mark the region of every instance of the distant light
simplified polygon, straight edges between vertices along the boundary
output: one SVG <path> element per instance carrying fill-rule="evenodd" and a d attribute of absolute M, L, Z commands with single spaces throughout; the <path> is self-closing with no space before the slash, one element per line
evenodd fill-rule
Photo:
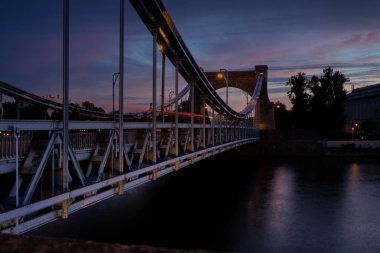
<path fill-rule="evenodd" d="M 217 76 L 218 79 L 222 79 L 223 78 L 223 74 L 222 73 L 218 73 Z"/>
<path fill-rule="evenodd" d="M 159 50 L 162 52 L 164 52 L 165 47 L 163 46 L 165 45 L 159 44 Z"/>
<path fill-rule="evenodd" d="M 160 26 L 159 31 L 159 32 L 162 38 L 163 38 L 167 45 L 170 45 L 169 39 L 167 37 L 165 33 Z"/>

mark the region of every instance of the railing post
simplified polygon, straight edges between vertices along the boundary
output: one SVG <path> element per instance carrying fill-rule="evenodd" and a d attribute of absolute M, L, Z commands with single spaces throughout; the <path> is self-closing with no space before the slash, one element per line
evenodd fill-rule
<path fill-rule="evenodd" d="M 232 119 L 230 122 L 229 128 L 228 126 L 230 133 L 230 137 L 229 141 L 233 141 L 234 137 L 234 122 Z"/>
<path fill-rule="evenodd" d="M 69 0 L 64 0 L 63 3 L 63 63 L 63 148 L 63 165 L 62 167 L 63 171 L 62 176 L 63 174 L 63 192 L 68 191 L 68 182 L 66 173 L 68 172 L 68 155 L 69 133 L 68 125 L 69 117 L 68 107 L 69 99 Z"/>
<path fill-rule="evenodd" d="M 165 83 L 165 60 L 166 56 L 164 52 L 164 49 L 162 49 L 162 79 L 161 96 L 161 109 L 162 123 L 164 123 L 165 122 L 164 117 L 164 101 Z"/>
<path fill-rule="evenodd" d="M 191 105 L 191 150 L 193 153 L 195 149 L 194 148 L 194 97 L 195 87 L 195 83 L 193 80 L 190 84 Z"/>
<path fill-rule="evenodd" d="M 153 150 L 153 162 L 156 163 L 157 161 L 157 148 L 156 144 L 157 140 L 157 134 L 156 127 L 157 129 L 156 118 L 156 81 L 157 73 L 156 75 L 157 69 L 157 33 L 158 28 L 154 27 L 153 29 L 152 27 L 153 37 L 153 81 L 152 108 L 152 128 Z"/>
<path fill-rule="evenodd" d="M 238 127 L 237 126 L 238 124 L 235 120 L 234 127 L 234 140 L 237 140 L 238 138 Z"/>
<path fill-rule="evenodd" d="M 247 117 L 244 124 L 244 138 L 246 139 L 248 135 L 247 136 L 247 132 L 248 126 L 249 116 L 247 116 Z"/>
<path fill-rule="evenodd" d="M 20 129 L 17 127 L 15 127 L 14 130 L 14 138 L 16 143 L 15 144 L 15 154 L 16 178 L 16 207 L 19 207 L 19 147 Z"/>
<path fill-rule="evenodd" d="M 232 140 L 235 141 L 236 137 L 236 123 L 234 120 L 232 123 L 232 128 L 233 126 L 232 131 Z"/>
<path fill-rule="evenodd" d="M 242 138 L 242 122 L 240 122 L 239 125 L 239 140 L 243 139 Z"/>
<path fill-rule="evenodd" d="M 221 137 L 222 133 L 222 126 L 221 128 L 222 120 L 220 114 L 219 115 L 219 121 L 218 119 L 219 127 L 219 146 L 222 142 L 222 135 Z"/>
<path fill-rule="evenodd" d="M 226 118 L 224 126 L 225 130 L 225 143 L 229 142 L 228 141 L 228 136 L 229 138 L 228 133 L 228 121 Z"/>
<path fill-rule="evenodd" d="M 118 169 L 121 174 L 124 170 L 124 139 L 123 141 L 124 133 L 124 115 L 123 111 L 124 107 L 124 94 L 123 90 L 124 80 L 124 0 L 120 0 L 120 11 L 119 40 L 119 158 L 118 160 L 119 164 Z"/>
<path fill-rule="evenodd" d="M 215 118 L 214 112 L 214 108 L 212 108 L 212 123 L 211 121 L 212 127 L 212 146 L 215 146 L 215 120 L 214 116 Z"/>
<path fill-rule="evenodd" d="M 177 60 L 175 63 L 175 95 L 176 99 L 175 108 L 175 153 L 177 157 L 179 154 L 179 141 L 178 118 L 178 81 L 178 77 L 179 67 L 180 61 Z"/>
<path fill-rule="evenodd" d="M 3 119 L 4 118 L 3 105 L 3 95 L 4 94 L 0 93 L 0 118 Z"/>
<path fill-rule="evenodd" d="M 206 112 L 206 97 L 202 96 L 201 110 L 202 114 L 202 147 L 205 148 L 206 148 L 206 118 L 205 119 L 206 115 L 205 116 Z"/>

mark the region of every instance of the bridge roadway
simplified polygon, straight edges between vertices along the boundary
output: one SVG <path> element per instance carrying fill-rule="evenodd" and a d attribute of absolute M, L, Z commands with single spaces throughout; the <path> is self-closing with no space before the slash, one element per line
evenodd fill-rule
<path fill-rule="evenodd" d="M 63 94 L 63 105 L 51 102 L 0 81 L 0 93 L 10 97 L 16 101 L 22 101 L 58 111 L 62 111 L 63 121 L 41 120 L 32 121 L 0 119 L 0 232 L 20 234 L 58 218 L 66 218 L 73 212 L 107 198 L 121 194 L 125 191 L 196 162 L 235 147 L 259 140 L 259 134 L 255 124 L 262 115 L 255 110 L 257 103 L 261 108 L 260 100 L 267 98 L 267 73 L 255 73 L 257 83 L 252 83 L 251 98 L 246 107 L 240 112 L 235 111 L 219 97 L 209 80 L 191 55 L 168 13 L 160 0 L 129 0 L 153 36 L 153 67 L 152 110 L 142 115 L 150 122 L 128 122 L 123 112 L 123 74 L 121 70 L 119 81 L 119 116 L 97 112 L 94 118 L 88 116 L 96 113 L 79 108 L 77 112 L 91 119 L 101 119 L 105 121 L 69 121 L 69 112 L 75 112 L 68 104 L 67 93 Z M 170 59 L 175 67 L 175 99 L 168 104 L 174 104 L 174 111 L 167 111 L 168 121 L 161 123 L 156 104 L 156 65 L 157 43 L 165 49 L 161 52 Z M 124 0 L 120 0 L 120 59 L 119 68 L 123 70 Z M 189 92 L 188 109 L 181 119 L 178 98 Z M 182 93 L 178 93 L 178 73 L 189 84 Z M 67 62 L 64 57 L 63 91 L 67 91 L 68 69 Z M 64 0 L 64 23 L 68 25 L 68 0 Z M 68 30 L 64 25 L 64 52 L 69 52 L 67 40 Z M 195 108 L 195 99 L 201 101 Z"/>
<path fill-rule="evenodd" d="M 56 138 L 54 144 L 50 149 L 45 145 L 43 154 L 35 155 L 40 157 L 30 179 L 30 171 L 24 171 L 26 162 L 19 168 L 14 167 L 10 170 L 9 165 L 14 163 L 16 159 L 15 148 L 16 143 L 10 143 L 11 139 L 16 140 L 15 136 L 5 135 L 9 140 L 1 139 L 1 147 L 8 147 L 8 153 L 1 157 L 0 173 L 2 168 L 6 168 L 8 172 L 16 170 L 20 180 L 28 181 L 28 188 L 23 192 L 20 182 L 20 192 L 25 196 L 19 196 L 20 203 L 18 209 L 11 205 L 12 195 L 7 197 L 8 202 L 3 205 L 6 212 L 0 214 L 0 221 L 2 232 L 18 234 L 22 233 L 60 217 L 65 218 L 71 213 L 102 200 L 124 192 L 125 191 L 196 162 L 235 147 L 258 140 L 258 132 L 248 126 L 228 124 L 197 124 L 193 127 L 197 133 L 194 150 L 191 150 L 191 143 L 188 131 L 191 125 L 183 123 L 178 126 L 181 130 L 180 155 L 175 157 L 173 153 L 175 143 L 172 141 L 166 146 L 172 137 L 173 123 L 158 124 L 158 130 L 160 143 L 157 143 L 161 156 L 160 162 L 154 164 L 150 161 L 152 153 L 150 135 L 151 123 L 141 122 L 126 122 L 125 127 L 126 140 L 136 141 L 125 144 L 124 157 L 129 169 L 127 173 L 119 174 L 112 167 L 112 163 L 117 157 L 117 138 L 113 137 L 114 122 L 71 122 L 70 127 L 72 140 L 75 147 L 75 157 L 70 157 L 71 160 L 79 159 L 86 151 L 92 159 L 102 157 L 96 166 L 94 160 L 90 161 L 93 165 L 92 169 L 95 173 L 79 173 L 75 168 L 75 161 L 68 174 L 72 179 L 69 183 L 69 191 L 62 192 L 62 176 L 57 176 L 59 172 L 59 157 L 61 141 Z M 3 132 L 20 124 L 22 132 L 35 131 L 42 132 L 46 131 L 50 132 L 50 143 L 56 131 L 60 132 L 61 121 L 10 121 L 1 123 L 0 128 Z M 108 151 L 103 149 L 103 156 L 97 156 L 94 152 L 100 152 L 100 141 L 105 135 L 109 137 L 107 143 Z M 90 138 L 97 141 L 80 147 L 79 143 L 85 143 L 89 133 L 97 138 Z M 78 177 L 82 174 L 84 183 L 82 186 Z M 84 166 L 79 165 L 79 171 Z M 205 139 L 201 139 L 204 132 Z M 87 132 L 83 132 L 85 127 Z M 28 160 L 27 156 L 24 160 Z M 34 188 L 30 187 L 34 184 Z"/>

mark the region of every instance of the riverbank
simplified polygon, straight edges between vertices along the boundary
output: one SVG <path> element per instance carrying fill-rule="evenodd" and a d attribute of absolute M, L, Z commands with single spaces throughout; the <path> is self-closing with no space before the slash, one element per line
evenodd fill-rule
<path fill-rule="evenodd" d="M 336 141 L 320 140 L 316 132 L 311 130 L 294 130 L 291 129 L 287 130 L 263 131 L 260 134 L 260 141 L 252 144 L 234 149 L 229 151 L 227 155 L 238 156 L 257 156 L 265 158 L 282 157 L 284 158 L 289 157 L 331 157 L 354 158 L 376 158 L 380 157 L 380 141 Z"/>
<path fill-rule="evenodd" d="M 0 233 L 0 252 L 5 253 L 52 253 L 50 252 L 59 253 L 70 253 L 74 252 L 79 253 L 103 253 L 107 252 L 118 253 L 211 253 L 210 251 L 200 250 L 188 250 L 172 249 L 160 248 L 142 245 L 128 245 L 116 243 L 100 243 L 88 240 L 81 240 L 65 238 L 57 238 L 37 236 L 18 236 L 3 234 Z"/>

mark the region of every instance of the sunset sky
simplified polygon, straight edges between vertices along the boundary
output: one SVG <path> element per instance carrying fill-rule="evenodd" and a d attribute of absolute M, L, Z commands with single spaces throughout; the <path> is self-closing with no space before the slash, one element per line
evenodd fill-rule
<path fill-rule="evenodd" d="M 323 68 L 329 66 L 346 74 L 351 80 L 346 87 L 349 92 L 352 84 L 357 87 L 380 83 L 380 19 L 378 15 L 380 8 L 380 1 L 374 0 L 351 1 L 335 0 L 304 1 L 298 0 L 271 0 L 263 1 L 243 0 L 229 1 L 179 0 L 173 1 L 163 0 L 186 44 L 201 67 L 206 70 L 216 70 L 223 68 L 232 70 L 249 69 L 259 64 L 269 65 L 269 93 L 272 101 L 280 101 L 289 104 L 286 94 L 288 87 L 284 86 L 289 77 L 299 72 L 304 72 L 309 75 L 321 73 Z M 40 0 L 27 1 L 23 0 L 14 0 L 0 2 L 0 79 L 17 87 L 42 96 L 62 94 L 62 1 Z M 73 102 L 89 100 L 109 111 L 112 107 L 112 74 L 118 71 L 118 0 L 71 0 L 70 12 L 70 96 Z M 142 109 L 147 109 L 151 100 L 152 70 L 152 37 L 135 12 L 129 1 L 126 1 L 125 40 L 125 95 L 127 112 Z M 166 98 L 174 85 L 174 67 L 167 63 L 166 86 L 165 94 Z M 243 94 L 235 90 L 230 101 L 238 109 L 239 100 L 245 102 Z M 159 55 L 158 60 L 159 74 L 161 58 Z M 185 87 L 185 82 L 181 79 L 181 87 Z M 157 80 L 160 85 L 161 76 Z"/>

